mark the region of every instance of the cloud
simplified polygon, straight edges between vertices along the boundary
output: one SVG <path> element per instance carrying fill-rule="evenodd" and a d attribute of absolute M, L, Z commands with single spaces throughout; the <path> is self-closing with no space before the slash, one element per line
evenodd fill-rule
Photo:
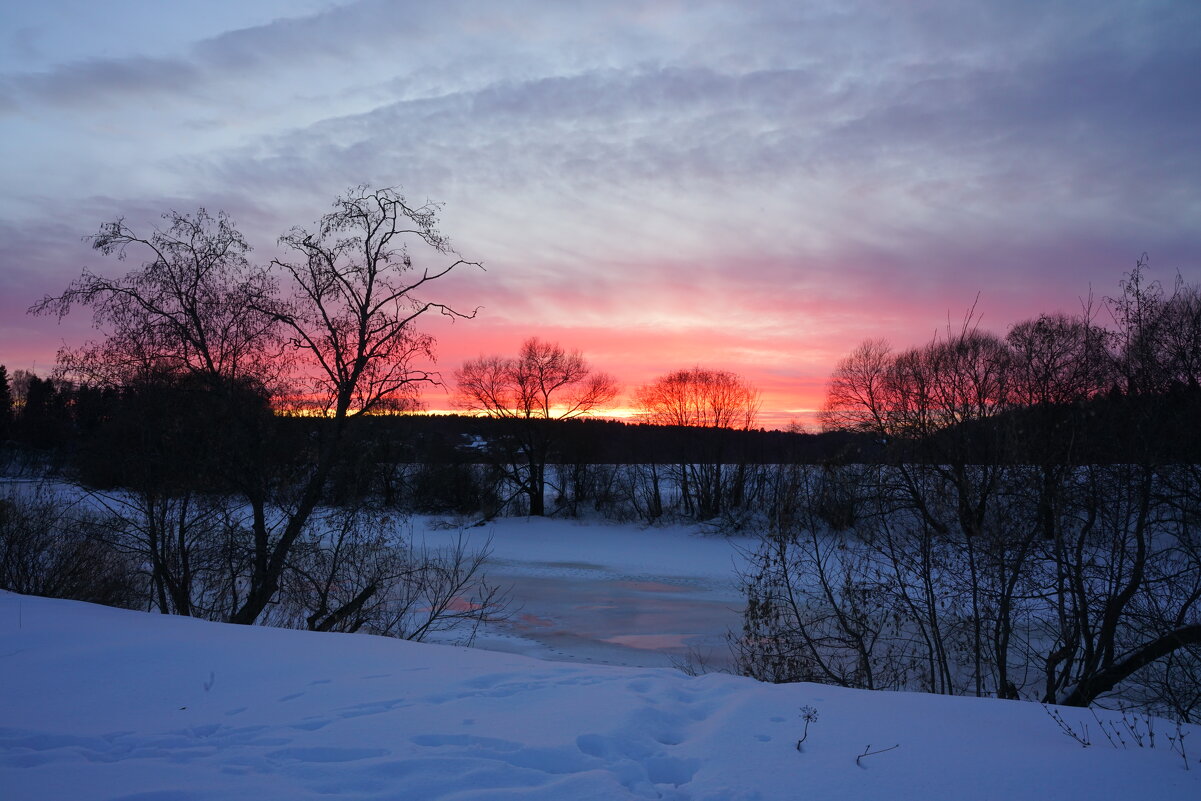
<path fill-rule="evenodd" d="M 16 106 L 18 97 L 25 104 L 36 102 L 75 107 L 93 107 L 128 98 L 144 99 L 156 96 L 175 96 L 196 92 L 201 72 L 193 65 L 180 60 L 140 57 L 128 57 L 120 59 L 96 59 L 72 63 L 50 71 L 6 76 L 0 79 L 0 91 L 10 98 L 9 106 Z"/>
<path fill-rule="evenodd" d="M 448 298 L 466 308 L 486 306 L 479 320 L 448 333 L 446 357 L 472 353 L 467 341 L 550 331 L 591 344 L 611 364 L 648 373 L 654 361 L 713 359 L 799 386 L 817 387 L 836 357 L 866 336 L 888 336 L 901 345 L 923 340 L 981 296 L 979 308 L 994 328 L 1050 308 L 1074 308 L 1090 288 L 1108 293 L 1142 250 L 1152 251 L 1152 265 L 1201 279 L 1201 151 L 1193 143 L 1201 122 L 1201 7 L 1178 3 L 843 3 L 615 2 L 578 8 L 537 2 L 422 4 L 365 0 L 210 35 L 169 55 L 139 53 L 133 41 L 106 58 L 73 59 L 0 79 L 0 110 L 6 107 L 23 157 L 0 168 L 10 194 L 0 209 L 11 221 L 50 212 L 89 228 L 106 217 L 201 205 L 230 210 L 266 256 L 283 229 L 316 220 L 336 193 L 364 180 L 445 201 L 444 226 L 466 257 L 484 260 L 489 272 L 446 282 Z M 30 249 L 62 233 L 38 229 Z"/>

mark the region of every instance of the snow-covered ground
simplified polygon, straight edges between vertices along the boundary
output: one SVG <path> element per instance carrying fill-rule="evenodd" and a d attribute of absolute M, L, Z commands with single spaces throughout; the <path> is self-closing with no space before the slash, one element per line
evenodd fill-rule
<path fill-rule="evenodd" d="M 892 799 L 1190 799 L 1201 797 L 1201 763 L 1188 772 L 1160 735 L 1156 749 L 1083 748 L 1063 735 L 1041 707 L 1030 703 L 846 690 L 812 684 L 766 685 L 728 675 L 687 676 L 671 669 L 614 667 L 539 660 L 520 655 L 350 635 L 233 626 L 0 593 L 0 796 L 8 801 L 70 800 L 193 801 L 200 799 L 597 799 Z M 803 705 L 818 710 L 802 751 L 797 751 Z M 1068 722 L 1093 721 L 1083 710 L 1064 710 Z M 856 761 L 857 754 L 900 746 Z"/>

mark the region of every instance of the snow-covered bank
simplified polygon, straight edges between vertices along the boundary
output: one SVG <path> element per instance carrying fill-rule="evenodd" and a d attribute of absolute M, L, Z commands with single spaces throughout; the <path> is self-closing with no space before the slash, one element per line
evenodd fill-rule
<path fill-rule="evenodd" d="M 0 593 L 0 796 L 8 801 L 112 799 L 170 801 L 339 797 L 369 799 L 756 799 L 839 798 L 888 799 L 1194 799 L 1201 795 L 1201 764 L 1187 772 L 1161 736 L 1155 749 L 1116 750 L 1104 743 L 1085 750 L 1064 735 L 1038 705 L 1017 702 L 854 691 L 809 684 L 773 686 L 722 674 L 690 678 L 676 671 L 545 662 L 521 656 L 368 637 L 232 626 Z M 800 753 L 795 746 L 802 729 L 798 708 L 809 705 L 819 712 Z M 874 750 L 899 744 L 895 750 L 855 761 L 869 743 Z M 1093 720 L 1082 710 L 1065 710 L 1069 721 Z M 1194 732 L 1191 749 L 1201 755 L 1201 737 Z"/>

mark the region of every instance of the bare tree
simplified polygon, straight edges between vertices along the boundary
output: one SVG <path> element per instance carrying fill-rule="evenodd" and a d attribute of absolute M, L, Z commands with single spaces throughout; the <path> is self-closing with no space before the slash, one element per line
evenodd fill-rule
<path fill-rule="evenodd" d="M 231 527 L 226 506 L 217 498 L 194 492 L 166 493 L 143 488 L 130 492 L 92 492 L 89 499 L 108 513 L 94 528 L 96 537 L 113 549 L 141 565 L 148 581 L 149 598 L 148 607 L 163 613 L 226 621 L 232 611 L 229 600 L 237 590 L 232 586 L 241 570 L 232 574 L 228 569 L 230 559 L 237 559 L 241 544 L 231 540 L 236 528 Z"/>
<path fill-rule="evenodd" d="M 482 572 L 489 553 L 488 544 L 470 551 L 464 537 L 445 548 L 414 547 L 404 525 L 379 511 L 362 507 L 322 511 L 311 518 L 309 529 L 296 547 L 284 577 L 279 607 L 271 614 L 282 623 L 323 631 L 359 631 L 420 641 L 438 632 L 469 643 L 480 626 L 508 618 L 509 597 L 504 590 L 488 582 Z"/>
<path fill-rule="evenodd" d="M 727 476 L 732 456 L 727 451 L 727 441 L 721 430 L 748 430 L 754 426 L 760 405 L 759 391 L 735 373 L 698 367 L 673 372 L 635 390 L 635 403 L 642 419 L 653 424 L 691 428 L 715 429 L 713 433 L 703 438 L 693 437 L 682 431 L 677 463 L 677 476 L 687 511 L 708 519 L 726 510 L 728 506 L 741 507 L 746 480 L 746 464 L 740 460 L 732 468 L 733 476 Z"/>
<path fill-rule="evenodd" d="M 1169 381 L 1176 385 L 1193 389 L 1201 387 L 1201 287 L 1185 284 L 1178 278 L 1176 289 L 1164 308 L 1164 320 L 1161 340 L 1162 346 L 1162 358 Z"/>
<path fill-rule="evenodd" d="M 971 327 L 929 345 L 893 355 L 881 342 L 867 342 L 840 363 L 832 379 L 825 415 L 827 425 L 871 432 L 892 444 L 891 463 L 874 469 L 878 481 L 862 490 L 855 540 L 839 547 L 839 560 L 853 578 L 845 590 L 834 586 L 820 561 L 824 540 L 793 533 L 786 549 L 775 539 L 759 550 L 767 576 L 790 578 L 804 599 L 786 625 L 776 616 L 784 645 L 832 620 L 869 624 L 854 588 L 877 586 L 888 595 L 895 625 L 881 632 L 877 650 L 850 649 L 875 661 L 874 675 L 900 664 L 894 645 L 928 667 L 916 674 L 927 688 L 1086 705 L 1116 690 L 1156 711 L 1188 718 L 1201 700 L 1191 688 L 1201 664 L 1201 553 L 1196 532 L 1200 479 L 1191 431 L 1201 405 L 1192 365 L 1201 363 L 1201 315 L 1195 289 L 1179 284 L 1170 296 L 1146 277 L 1144 259 L 1122 285 L 1122 296 L 1108 301 L 1115 329 L 1095 326 L 1088 306 L 1080 316 L 1046 315 L 1014 326 L 1004 341 Z M 810 636 L 811 664 L 835 659 L 847 642 Z M 833 588 L 823 600 L 803 593 L 813 586 Z"/>
<path fill-rule="evenodd" d="M 917 658 L 911 654 L 909 634 L 896 625 L 904 612 L 898 608 L 896 575 L 881 567 L 873 550 L 855 530 L 831 531 L 820 516 L 821 474 L 809 467 L 795 472 L 793 488 L 801 498 L 797 513 L 777 530 L 761 535 L 759 546 L 740 575 L 747 599 L 742 636 L 733 642 L 737 664 L 741 672 L 761 680 L 777 682 L 812 681 L 866 689 L 898 689 L 906 687 Z"/>
<path fill-rule="evenodd" d="M 1047 697 L 1066 704 L 1087 705 L 1127 680 L 1139 684 L 1139 675 L 1173 676 L 1173 665 L 1185 667 L 1176 677 L 1194 672 L 1201 638 L 1201 564 L 1198 547 L 1196 499 L 1201 488 L 1195 452 L 1186 446 L 1200 407 L 1191 365 L 1201 362 L 1201 315 L 1196 314 L 1197 289 L 1178 282 L 1172 295 L 1166 297 L 1159 283 L 1147 280 L 1145 255 L 1122 283 L 1122 295 L 1109 299 L 1118 347 L 1115 360 L 1125 380 L 1125 395 L 1109 398 L 1123 416 L 1119 423 L 1128 433 L 1121 463 L 1089 465 L 1081 474 L 1077 489 L 1079 501 L 1055 542 L 1052 556 L 1063 592 L 1057 611 L 1056 647 L 1047 654 Z M 1180 706 L 1159 692 L 1152 704 L 1180 711 Z"/>
<path fill-rule="evenodd" d="M 821 416 L 823 427 L 827 430 L 845 430 L 871 432 L 884 436 L 892 433 L 889 419 L 892 405 L 890 380 L 894 357 L 887 342 L 881 339 L 865 340 L 850 354 L 838 362 L 828 384 L 826 399 Z"/>
<path fill-rule="evenodd" d="M 334 201 L 334 211 L 321 218 L 313 232 L 296 227 L 279 240 L 300 257 L 294 261 L 276 259 L 271 263 L 288 277 L 283 300 L 268 299 L 255 307 L 281 326 L 288 344 L 299 354 L 302 373 L 311 381 L 309 403 L 329 420 L 312 456 L 312 468 L 287 504 L 285 520 L 274 527 L 267 520 L 262 486 L 252 491 L 253 568 L 243 606 L 232 617 L 233 622 L 253 623 L 276 593 L 291 552 L 317 505 L 344 444 L 349 420 L 376 411 L 412 407 L 419 385 L 437 381 L 435 374 L 414 365 L 417 358 L 432 359 L 433 338 L 414 329 L 419 318 L 430 310 L 456 318 L 471 317 L 442 304 L 418 296 L 429 284 L 463 266 L 481 266 L 460 258 L 437 227 L 437 204 L 412 205 L 395 189 L 374 190 L 360 185 Z"/>
<path fill-rule="evenodd" d="M 247 257 L 251 249 L 230 218 L 222 212 L 214 218 L 203 208 L 190 215 L 172 211 L 163 215 L 167 227 L 143 237 L 120 219 L 103 225 L 90 240 L 94 249 L 123 261 L 132 252 L 144 252 L 148 257 L 139 268 L 118 279 L 109 279 L 87 270 L 60 295 L 45 297 L 30 309 L 31 313 L 65 316 L 75 304 L 92 307 L 94 326 L 105 333 L 103 341 L 59 351 L 59 369 L 76 378 L 118 385 L 140 376 L 197 372 L 231 379 L 252 376 L 265 383 L 283 367 L 275 321 L 260 309 L 276 293 L 276 282 L 266 269 L 252 264 Z"/>
<path fill-rule="evenodd" d="M 45 298 L 30 311 L 64 315 L 76 304 L 90 306 L 104 340 L 61 353 L 63 371 L 120 385 L 183 376 L 198 377 L 209 390 L 235 400 L 248 389 L 270 393 L 276 409 L 297 398 L 327 418 L 309 452 L 281 473 L 281 459 L 267 456 L 280 432 L 270 415 L 233 416 L 233 427 L 242 429 L 235 453 L 229 452 L 223 480 L 247 500 L 250 573 L 233 582 L 231 621 L 253 624 L 273 600 L 293 548 L 317 506 L 346 443 L 349 420 L 364 414 L 414 405 L 417 387 L 438 377 L 416 361 L 432 358 L 432 339 L 414 328 L 421 315 L 433 310 L 457 318 L 470 316 L 419 296 L 428 284 L 471 262 L 459 258 L 437 226 L 437 204 L 410 205 L 395 189 L 372 190 L 362 185 L 338 198 L 313 231 L 295 228 L 279 240 L 298 255 L 295 260 L 275 259 L 267 269 L 249 263 L 247 242 L 225 215 L 167 213 L 168 227 L 147 237 L 137 235 L 121 220 L 103 226 L 91 242 L 98 251 L 122 258 L 136 250 L 149 256 L 140 269 L 114 281 L 86 272 L 60 296 Z"/>
<path fill-rule="evenodd" d="M 219 527 L 208 523 L 218 512 L 195 489 L 214 490 L 213 476 L 220 474 L 236 484 L 246 479 L 246 466 L 257 461 L 248 446 L 267 437 L 271 423 L 267 396 L 278 387 L 288 365 L 277 322 L 261 309 L 276 296 L 277 283 L 267 270 L 248 261 L 250 246 L 226 214 L 211 215 L 202 208 L 190 215 L 173 211 L 162 215 L 168 225 L 143 236 L 121 219 L 103 225 L 90 240 L 95 250 L 123 261 L 135 254 L 144 258 L 139 268 L 113 280 L 87 270 L 60 295 L 45 297 L 29 311 L 63 317 L 75 306 L 91 307 L 95 327 L 105 335 L 100 341 L 60 350 L 58 372 L 91 383 L 120 389 L 121 413 L 108 422 L 114 438 L 109 456 L 130 495 L 109 498 L 112 543 L 147 564 L 155 606 L 165 613 L 226 617 L 233 610 L 213 608 L 211 558 L 222 546 Z"/>
<path fill-rule="evenodd" d="M 731 372 L 697 367 L 673 372 L 637 389 L 635 393 L 635 400 L 642 416 L 647 422 L 663 425 L 737 429 L 746 430 L 753 427 L 759 410 L 760 400 L 759 392 L 742 378 Z"/>
<path fill-rule="evenodd" d="M 1005 537 L 990 517 L 1002 486 L 1001 443 L 994 421 L 1008 409 L 1011 355 L 1004 341 L 975 327 L 969 316 L 962 329 L 924 346 L 893 355 L 882 341 L 867 341 L 839 364 L 832 379 L 824 413 L 825 424 L 872 432 L 898 446 L 896 468 L 885 475 L 892 480 L 888 491 L 898 508 L 917 516 L 918 543 L 930 536 L 955 537 L 964 549 L 970 599 L 972 671 L 977 695 L 985 692 L 985 637 L 983 580 L 991 567 L 997 567 L 1000 586 L 1009 588 L 999 596 L 999 610 L 1004 619 L 995 634 L 1003 642 L 1009 630 L 1007 599 L 1011 598 L 1013 588 L 1005 579 L 1011 574 L 999 563 L 987 560 L 989 554 L 1028 555 L 1028 546 L 1012 552 L 1002 545 Z M 1004 688 L 1008 678 L 1002 674 L 997 683 Z M 938 628 L 934 621 L 926 621 L 931 630 Z"/>
<path fill-rule="evenodd" d="M 1089 314 L 1074 317 L 1058 313 L 1040 315 L 1036 318 L 1018 323 L 1011 327 L 1005 339 L 1011 351 L 1009 383 L 1012 403 L 1019 407 L 1064 406 L 1085 401 L 1108 389 L 1114 378 L 1111 355 L 1109 351 L 1110 333 L 1093 323 Z"/>
<path fill-rule="evenodd" d="M 145 587 L 136 562 L 97 535 L 102 516 L 81 504 L 66 503 L 54 488 L 44 485 L 15 484 L 0 490 L 0 588 L 18 593 L 71 599 L 135 609 L 145 596 Z"/>
<path fill-rule="evenodd" d="M 273 260 L 272 264 L 287 276 L 288 300 L 259 308 L 283 325 L 288 341 L 306 361 L 303 370 L 312 380 L 312 400 L 323 414 L 339 421 L 373 411 L 411 408 L 419 384 L 437 381 L 433 373 L 414 364 L 417 359 L 432 360 L 433 338 L 416 330 L 417 319 L 432 311 L 457 319 L 475 316 L 419 296 L 429 284 L 459 268 L 482 265 L 460 258 L 437 227 L 438 204 L 412 205 L 394 189 L 373 190 L 361 185 L 335 200 L 333 212 L 324 216 L 313 231 L 295 227 L 279 241 L 297 254 L 298 260 Z"/>
<path fill-rule="evenodd" d="M 610 375 L 592 370 L 578 350 L 568 351 L 556 343 L 544 342 L 535 337 L 525 340 L 516 358 L 493 355 L 467 361 L 456 372 L 455 402 L 461 408 L 512 422 L 514 446 L 509 452 L 509 467 L 511 474 L 528 498 L 530 515 L 545 515 L 546 465 L 553 442 L 553 432 L 546 422 L 586 416 L 610 403 L 617 396 L 617 385 Z"/>

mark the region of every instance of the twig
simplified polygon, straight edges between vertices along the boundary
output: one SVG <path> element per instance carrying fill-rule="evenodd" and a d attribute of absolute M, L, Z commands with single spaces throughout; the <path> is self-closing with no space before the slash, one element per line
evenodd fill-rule
<path fill-rule="evenodd" d="M 1149 741 L 1149 746 L 1154 749 L 1154 721 L 1150 716 L 1142 716 L 1132 711 L 1128 707 L 1122 706 L 1122 722 L 1140 749 L 1145 746 L 1144 737 Z M 1144 730 L 1140 731 L 1140 721 Z"/>
<path fill-rule="evenodd" d="M 864 757 L 879 754 L 899 748 L 899 743 L 889 748 L 885 748 L 875 751 L 871 751 L 871 746 L 869 743 L 866 747 L 864 752 L 856 757 L 856 765 L 862 767 L 861 761 Z"/>
<path fill-rule="evenodd" d="M 1097 714 L 1095 709 L 1090 708 L 1098 727 L 1115 749 L 1119 749 L 1119 741 L 1121 748 L 1125 748 L 1125 741 L 1120 732 L 1112 721 L 1110 723 L 1112 730 L 1112 735 L 1110 730 L 1106 728 L 1105 722 Z M 1115 741 L 1115 734 L 1117 738 Z"/>
<path fill-rule="evenodd" d="M 1190 770 L 1187 754 L 1185 749 L 1184 740 L 1189 732 L 1184 731 L 1181 722 L 1176 722 L 1176 736 L 1170 734 L 1167 736 L 1171 749 L 1180 755 L 1184 764 L 1185 770 Z"/>
<path fill-rule="evenodd" d="M 1059 711 L 1052 708 L 1045 703 L 1041 705 L 1047 713 L 1059 726 L 1064 733 L 1086 748 L 1091 745 L 1091 741 L 1089 737 L 1087 724 L 1081 724 L 1082 733 L 1076 732 L 1063 718 Z"/>

